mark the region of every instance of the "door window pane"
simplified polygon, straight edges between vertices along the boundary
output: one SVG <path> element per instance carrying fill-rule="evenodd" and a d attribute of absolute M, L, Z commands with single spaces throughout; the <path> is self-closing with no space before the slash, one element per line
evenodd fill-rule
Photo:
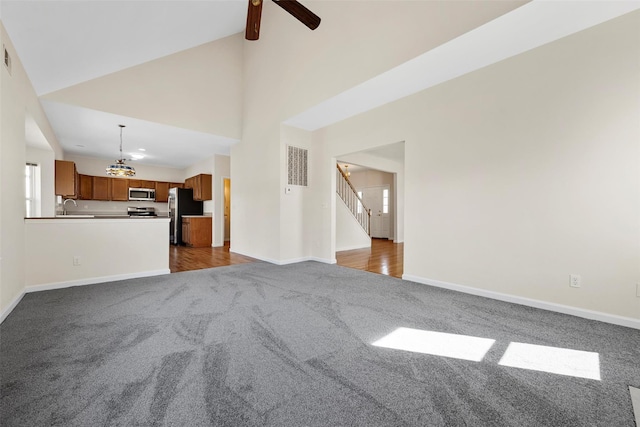
<path fill-rule="evenodd" d="M 383 213 L 386 214 L 389 212 L 389 191 L 388 189 L 384 189 L 383 192 Z"/>

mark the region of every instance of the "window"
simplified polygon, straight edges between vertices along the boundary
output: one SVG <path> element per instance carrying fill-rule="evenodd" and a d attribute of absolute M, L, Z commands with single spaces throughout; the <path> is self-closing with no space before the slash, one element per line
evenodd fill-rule
<path fill-rule="evenodd" d="M 389 189 L 384 189 L 383 192 L 383 213 L 385 214 L 389 213 Z"/>
<path fill-rule="evenodd" d="M 357 214 L 361 214 L 363 212 L 363 208 L 362 204 L 360 200 L 362 200 L 362 195 L 363 195 L 362 191 L 358 191 L 357 194 L 359 198 L 358 202 L 357 203 Z"/>
<path fill-rule="evenodd" d="M 25 190 L 26 208 L 25 217 L 33 217 L 38 215 L 39 205 L 39 182 L 38 178 L 39 174 L 39 167 L 37 164 L 27 163 L 25 167 Z"/>

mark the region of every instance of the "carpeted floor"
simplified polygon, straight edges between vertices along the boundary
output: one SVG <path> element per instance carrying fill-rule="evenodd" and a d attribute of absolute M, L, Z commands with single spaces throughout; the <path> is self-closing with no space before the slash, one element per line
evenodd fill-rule
<path fill-rule="evenodd" d="M 308 262 L 285 266 L 256 263 L 52 291 L 27 294 L 0 327 L 1 426 L 131 426 L 136 425 L 235 426 L 635 426 L 629 387 L 640 387 L 640 331 L 448 291 L 341 267 Z M 502 362 L 516 342 L 597 355 L 600 380 L 507 366 Z M 478 352 L 473 336 L 490 343 L 477 361 L 371 345 L 400 328 L 451 334 L 437 349 L 462 341 L 462 351 Z M 404 344 L 410 347 L 425 340 L 424 334 Z M 551 362 L 563 359 L 552 353 Z"/>

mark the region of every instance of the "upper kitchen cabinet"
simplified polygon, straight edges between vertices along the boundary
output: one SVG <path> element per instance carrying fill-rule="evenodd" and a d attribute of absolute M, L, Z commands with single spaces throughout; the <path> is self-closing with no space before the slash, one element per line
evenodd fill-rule
<path fill-rule="evenodd" d="M 128 201 L 129 191 L 129 182 L 130 180 L 122 178 L 111 178 L 111 201 Z"/>
<path fill-rule="evenodd" d="M 77 198 L 77 193 L 79 185 L 78 179 L 78 174 L 76 168 L 75 163 L 70 161 L 56 160 L 55 163 L 55 194 L 68 198 Z"/>
<path fill-rule="evenodd" d="M 79 174 L 79 178 L 78 180 L 79 184 L 78 195 L 78 199 L 85 200 L 91 200 L 93 197 L 93 184 L 92 186 L 93 181 L 92 176 Z"/>
<path fill-rule="evenodd" d="M 108 177 L 104 177 L 92 176 L 93 182 L 92 181 L 93 188 L 93 200 L 98 200 L 109 201 L 111 198 L 111 182 L 113 179 Z"/>
<path fill-rule="evenodd" d="M 203 201 L 208 200 L 212 200 L 212 174 L 200 174 L 193 177 L 187 178 L 185 181 L 184 188 L 193 188 L 193 196 L 194 200 Z"/>
<path fill-rule="evenodd" d="M 153 181 L 134 179 L 129 179 L 129 187 L 132 188 L 141 188 L 154 189 L 155 187 L 155 182 Z"/>
<path fill-rule="evenodd" d="M 169 185 L 171 185 L 167 182 L 155 182 L 155 201 L 158 202 L 168 202 Z"/>

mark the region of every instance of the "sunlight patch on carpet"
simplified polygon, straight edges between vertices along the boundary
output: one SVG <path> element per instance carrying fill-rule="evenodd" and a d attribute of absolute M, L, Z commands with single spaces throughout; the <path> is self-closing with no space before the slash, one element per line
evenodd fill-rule
<path fill-rule="evenodd" d="M 472 361 L 480 362 L 496 341 L 491 339 L 454 334 L 422 330 L 400 327 L 379 340 L 371 344 L 375 346 L 408 351 Z"/>
<path fill-rule="evenodd" d="M 640 427 L 640 389 L 633 387 L 629 386 L 629 390 L 631 395 L 632 404 L 635 416 L 636 425 Z"/>
<path fill-rule="evenodd" d="M 600 365 L 598 353 L 546 346 L 513 342 L 510 343 L 499 364 L 503 366 L 513 367 L 556 374 L 596 380 L 600 380 Z"/>

